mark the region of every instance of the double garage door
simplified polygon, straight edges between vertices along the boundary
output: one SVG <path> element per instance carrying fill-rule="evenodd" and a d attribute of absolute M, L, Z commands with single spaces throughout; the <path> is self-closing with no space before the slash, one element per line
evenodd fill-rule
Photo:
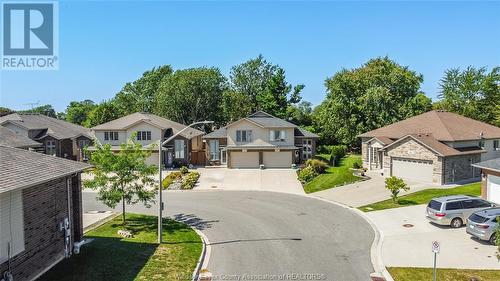
<path fill-rule="evenodd" d="M 292 151 L 280 152 L 272 152 L 262 152 L 263 161 L 263 165 L 267 168 L 290 168 L 292 163 Z M 231 168 L 259 168 L 259 152 L 253 152 L 249 151 L 247 152 L 231 152 L 230 156 Z"/>
<path fill-rule="evenodd" d="M 392 175 L 400 178 L 413 180 L 432 183 L 433 175 L 433 165 L 432 161 L 421 160 L 401 158 L 392 158 Z"/>
<path fill-rule="evenodd" d="M 500 177 L 491 175 L 488 175 L 487 188 L 487 200 L 491 201 L 495 203 L 500 204 Z"/>

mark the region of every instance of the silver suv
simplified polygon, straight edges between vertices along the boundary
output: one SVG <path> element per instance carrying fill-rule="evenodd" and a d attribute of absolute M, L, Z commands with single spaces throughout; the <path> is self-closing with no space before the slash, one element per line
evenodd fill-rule
<path fill-rule="evenodd" d="M 500 214 L 500 207 L 487 209 L 477 212 L 473 214 L 468 218 L 467 223 L 466 232 L 471 235 L 481 240 L 488 241 L 493 245 L 496 245 L 496 230 L 498 225 L 497 218 Z"/>
<path fill-rule="evenodd" d="M 428 203 L 426 215 L 427 219 L 432 222 L 441 225 L 449 225 L 454 228 L 461 227 L 469 216 L 475 212 L 495 206 L 493 204 L 480 198 L 464 195 L 455 195 L 449 196 L 435 198 Z"/>

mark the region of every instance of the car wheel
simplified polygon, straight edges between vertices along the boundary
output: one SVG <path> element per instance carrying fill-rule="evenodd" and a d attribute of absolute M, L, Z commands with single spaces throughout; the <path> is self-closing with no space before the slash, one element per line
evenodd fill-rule
<path fill-rule="evenodd" d="M 463 224 L 463 223 L 462 219 L 458 218 L 454 218 L 451 222 L 450 226 L 454 228 L 458 228 L 462 226 Z"/>
<path fill-rule="evenodd" d="M 494 234 L 490 237 L 489 242 L 490 244 L 495 245 L 496 245 L 496 234 Z"/>

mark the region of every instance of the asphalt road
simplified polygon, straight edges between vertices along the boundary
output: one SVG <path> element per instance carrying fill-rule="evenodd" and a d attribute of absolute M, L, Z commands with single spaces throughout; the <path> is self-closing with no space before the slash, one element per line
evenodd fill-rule
<path fill-rule="evenodd" d="M 289 194 L 258 191 L 199 191 L 195 192 L 169 192 L 165 194 L 167 215 L 192 225 L 204 232 L 210 241 L 212 251 L 208 268 L 214 275 L 214 280 L 264 280 L 330 280 L 347 281 L 370 280 L 369 275 L 373 270 L 370 258 L 370 249 L 374 236 L 373 230 L 364 219 L 344 208 L 309 197 Z M 108 209 L 95 200 L 95 193 L 83 192 L 84 210 L 101 210 Z M 156 207 L 149 209 L 139 205 L 128 207 L 127 212 L 150 214 L 156 214 Z M 277 279 L 284 274 L 299 274 L 285 279 Z"/>

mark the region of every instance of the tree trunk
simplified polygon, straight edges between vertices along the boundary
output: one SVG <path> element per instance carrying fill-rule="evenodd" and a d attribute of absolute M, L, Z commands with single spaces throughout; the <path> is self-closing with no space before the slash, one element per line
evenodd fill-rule
<path fill-rule="evenodd" d="M 125 210 L 125 200 L 123 196 L 122 197 L 122 219 L 124 227 L 126 225 Z"/>

